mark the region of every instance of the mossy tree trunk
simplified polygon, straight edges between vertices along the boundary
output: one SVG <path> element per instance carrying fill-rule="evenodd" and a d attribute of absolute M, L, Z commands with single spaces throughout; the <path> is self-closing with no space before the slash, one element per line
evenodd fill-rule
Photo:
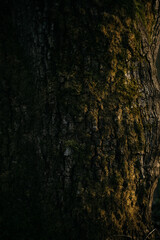
<path fill-rule="evenodd" d="M 0 119 L 2 128 L 0 137 L 2 166 L 0 171 L 1 191 L 0 197 L 1 211 L 0 215 L 1 227 L 1 235 L 3 239 L 43 239 L 87 239 L 104 240 L 120 234 L 141 238 L 151 230 L 151 209 L 153 194 L 159 175 L 159 141 L 160 87 L 157 75 L 156 63 L 160 40 L 159 1 L 114 1 L 92 1 L 92 3 L 85 3 L 68 0 L 58 1 L 6 1 L 0 13 L 2 30 L 0 34 L 0 45 L 1 83 L 2 95 L 1 108 L 2 114 Z"/>

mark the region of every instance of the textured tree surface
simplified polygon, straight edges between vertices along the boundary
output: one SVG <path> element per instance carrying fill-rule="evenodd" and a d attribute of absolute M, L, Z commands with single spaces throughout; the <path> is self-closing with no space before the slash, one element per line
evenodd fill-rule
<path fill-rule="evenodd" d="M 151 209 L 154 191 L 159 177 L 160 131 L 160 84 L 158 78 L 157 69 L 160 65 L 157 57 L 160 40 L 160 8 L 158 0 L 123 0 L 119 1 L 101 0 L 86 1 L 58 0 L 51 1 L 47 0 L 10 0 L 1 2 L 0 15 L 0 83 L 1 98 L 0 105 L 0 155 L 1 159 L 0 170 L 0 239 L 5 240 L 96 240 L 117 239 L 119 235 L 128 235 L 136 239 L 143 239 L 153 228 L 151 222 Z"/>

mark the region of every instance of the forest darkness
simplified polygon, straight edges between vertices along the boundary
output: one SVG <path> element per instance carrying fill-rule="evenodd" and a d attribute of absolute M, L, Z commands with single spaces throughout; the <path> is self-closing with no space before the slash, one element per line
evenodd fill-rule
<path fill-rule="evenodd" d="M 154 191 L 156 187 L 160 173 L 159 168 L 160 144 L 160 85 L 158 79 L 156 65 L 160 39 L 160 8 L 158 0 L 87 0 L 5 0 L 0 2 L 0 240 L 104 240 L 125 239 L 117 236 L 124 235 L 136 240 L 144 239 L 154 228 L 151 218 L 151 211 Z M 158 202 L 157 211 L 160 207 Z"/>

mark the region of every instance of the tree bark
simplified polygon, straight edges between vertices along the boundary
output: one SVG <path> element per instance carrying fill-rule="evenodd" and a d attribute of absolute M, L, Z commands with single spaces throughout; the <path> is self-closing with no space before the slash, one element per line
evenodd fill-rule
<path fill-rule="evenodd" d="M 152 229 L 151 220 L 151 210 L 154 191 L 159 177 L 160 101 L 160 86 L 157 74 L 156 64 L 160 39 L 160 6 L 157 0 L 121 2 L 97 1 L 90 3 L 75 2 L 70 0 L 56 1 L 6 1 L 0 13 L 2 31 L 0 37 L 1 89 L 2 93 L 1 108 L 1 130 L 0 134 L 2 163 L 0 172 L 1 190 L 0 207 L 1 235 L 3 239 L 10 239 L 14 234 L 14 239 L 87 239 L 93 239 L 98 240 L 113 239 L 120 235 L 130 236 L 140 239 L 147 235 Z"/>

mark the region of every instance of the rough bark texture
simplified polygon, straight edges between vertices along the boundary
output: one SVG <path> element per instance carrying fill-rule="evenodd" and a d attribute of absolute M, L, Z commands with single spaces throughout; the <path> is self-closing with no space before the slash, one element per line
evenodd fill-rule
<path fill-rule="evenodd" d="M 0 141 L 1 146 L 0 193 L 0 233 L 3 239 L 41 239 L 45 240 L 54 239 L 87 239 L 103 240 L 113 238 L 117 235 L 130 235 L 141 240 L 151 229 L 151 208 L 154 190 L 159 177 L 160 101 L 160 86 L 157 74 L 156 64 L 160 38 L 160 12 L 159 1 L 114 1 L 93 1 L 86 3 L 68 0 L 60 1 L 22 1 L 6 1 L 0 11 L 0 72 L 1 76 L 0 87 L 1 94 Z"/>

